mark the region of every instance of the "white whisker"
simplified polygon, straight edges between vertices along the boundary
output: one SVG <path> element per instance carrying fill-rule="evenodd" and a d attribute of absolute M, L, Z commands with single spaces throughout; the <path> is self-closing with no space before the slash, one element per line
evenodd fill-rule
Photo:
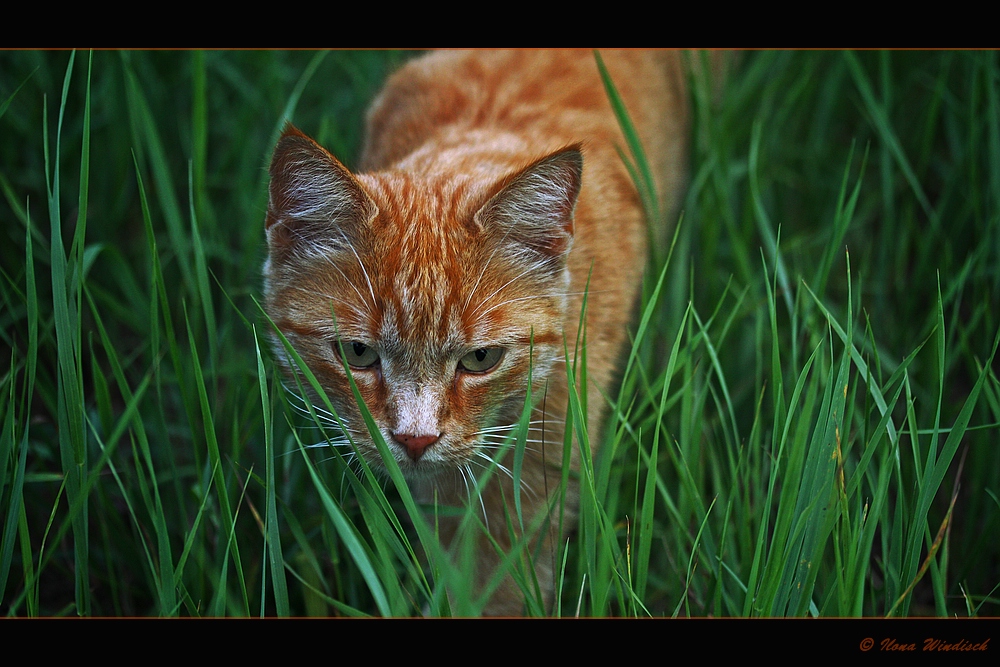
<path fill-rule="evenodd" d="M 468 308 L 469 304 L 490 264 L 502 245 L 502 243 L 496 246 L 487 261 L 484 265 L 473 287 L 468 296 L 463 308 L 462 315 L 464 315 Z M 508 230 L 507 234 L 511 233 Z"/>
<path fill-rule="evenodd" d="M 473 483 L 476 488 L 476 494 L 479 501 L 480 507 L 483 514 L 484 521 L 487 531 L 489 530 L 489 518 L 485 508 L 485 506 L 482 495 L 482 491 L 479 487 L 478 482 L 473 473 L 469 464 L 468 463 L 464 466 L 469 475 L 473 480 Z"/>
<path fill-rule="evenodd" d="M 477 461 L 476 464 L 486 470 L 494 466 L 513 481 L 514 477 L 513 473 L 510 469 L 496 461 L 485 453 L 480 451 L 476 453 L 476 456 L 485 460 L 489 464 L 483 464 Z M 538 497 L 533 488 L 522 478 L 519 482 L 519 487 L 528 493 L 531 497 Z"/>
<path fill-rule="evenodd" d="M 471 493 L 469 485 L 469 481 L 466 475 L 466 473 L 463 467 L 460 467 L 457 469 L 461 477 L 465 487 L 467 499 L 468 504 L 472 502 Z"/>
<path fill-rule="evenodd" d="M 490 465 L 495 465 L 496 468 L 506 474 L 509 478 L 513 479 L 513 473 L 508 468 L 491 457 L 483 451 L 477 451 L 475 455 L 489 462 Z"/>
<path fill-rule="evenodd" d="M 471 315 L 476 315 L 480 308 L 486 303 L 500 292 L 522 277 L 533 272 L 534 267 L 530 267 L 519 274 L 497 289 L 487 297 L 481 301 L 473 311 Z M 481 319 L 482 315 L 479 316 Z"/>
<path fill-rule="evenodd" d="M 377 302 L 372 285 L 369 274 L 360 257 L 341 229 L 341 235 L 345 242 L 357 261 L 365 278 L 372 300 L 372 309 L 371 313 L 374 314 L 378 309 Z"/>
<path fill-rule="evenodd" d="M 320 248 L 310 239 L 302 235 L 297 231 L 292 232 L 301 239 L 313 249 L 312 255 L 318 255 L 338 272 L 357 294 L 363 303 L 365 300 L 361 292 L 337 264 L 331 256 L 337 254 L 337 250 L 331 249 L 324 251 Z M 341 235 L 347 245 L 357 258 L 357 254 L 341 230 Z M 363 264 L 361 269 L 365 271 Z M 365 274 L 367 280 L 367 271 Z"/>

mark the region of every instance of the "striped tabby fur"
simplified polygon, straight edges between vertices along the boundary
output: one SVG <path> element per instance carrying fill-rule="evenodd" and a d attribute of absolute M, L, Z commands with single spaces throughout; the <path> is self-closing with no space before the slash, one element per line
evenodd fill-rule
<path fill-rule="evenodd" d="M 362 422 L 345 373 L 346 362 L 397 463 L 418 493 L 446 504 L 468 503 L 470 487 L 521 417 L 530 376 L 534 405 L 523 472 L 522 504 L 529 520 L 544 508 L 559 483 L 567 389 L 564 349 L 573 350 L 588 276 L 586 340 L 589 432 L 596 443 L 607 411 L 601 392 L 612 389 L 647 255 L 647 229 L 639 197 L 615 147 L 625 144 L 590 51 L 445 52 L 415 59 L 392 76 L 371 109 L 361 169 L 355 174 L 301 132 L 289 126 L 274 151 L 266 225 L 269 254 L 264 270 L 267 312 L 323 385 L 367 461 L 377 464 L 381 459 Z M 644 144 L 666 212 L 675 204 L 684 176 L 687 113 L 678 53 L 627 51 L 601 53 Z M 499 471 L 482 492 L 481 503 L 493 538 L 504 548 L 511 546 L 502 504 L 514 497 L 511 477 Z M 559 538 L 552 523 L 534 539 L 535 571 L 550 604 Z M 490 599 L 487 614 L 521 614 L 524 594 L 509 578 Z M 485 581 L 500 558 L 485 536 L 479 546 L 479 581 Z M 577 502 L 573 489 L 565 509 L 572 519 Z M 655 238 L 663 238 L 664 221 L 656 221 Z M 290 373 L 281 345 L 276 354 Z"/>

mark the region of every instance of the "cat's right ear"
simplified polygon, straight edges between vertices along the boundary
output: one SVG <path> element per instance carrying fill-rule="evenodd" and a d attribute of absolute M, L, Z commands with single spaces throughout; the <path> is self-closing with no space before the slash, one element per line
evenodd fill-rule
<path fill-rule="evenodd" d="M 347 249 L 354 243 L 361 228 L 377 215 L 378 208 L 351 172 L 312 139 L 288 124 L 274 151 L 269 170 L 270 178 L 266 227 L 269 250 L 272 255 L 299 252 L 310 254 L 327 254 Z"/>

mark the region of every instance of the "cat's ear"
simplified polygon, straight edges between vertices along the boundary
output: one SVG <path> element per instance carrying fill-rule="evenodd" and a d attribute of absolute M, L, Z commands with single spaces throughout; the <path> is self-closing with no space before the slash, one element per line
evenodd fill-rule
<path fill-rule="evenodd" d="M 561 265 L 572 244 L 573 234 L 573 216 L 582 181 L 583 160 L 579 145 L 575 145 L 551 154 L 535 162 L 501 182 L 498 189 L 475 215 L 474 220 L 483 229 L 520 255 L 526 249 L 552 268 Z"/>
<path fill-rule="evenodd" d="M 270 166 L 269 200 L 266 218 L 267 239 L 271 253 L 283 253 L 294 250 L 309 253 L 327 253 L 345 249 L 354 242 L 361 227 L 377 215 L 378 208 L 351 172 L 313 140 L 289 124 L 286 128 L 275 149 Z"/>

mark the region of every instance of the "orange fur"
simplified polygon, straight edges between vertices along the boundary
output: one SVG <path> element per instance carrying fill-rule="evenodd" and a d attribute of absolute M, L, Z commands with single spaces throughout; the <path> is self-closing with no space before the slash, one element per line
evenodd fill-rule
<path fill-rule="evenodd" d="M 446 504 L 467 502 L 466 475 L 487 465 L 480 453 L 493 451 L 501 439 L 483 430 L 518 423 L 530 377 L 536 409 L 524 465 L 522 501 L 529 519 L 544 509 L 558 483 L 567 393 L 563 340 L 572 352 L 588 276 L 587 316 L 588 420 L 592 443 L 598 441 L 606 410 L 600 390 L 610 392 L 643 274 L 647 232 L 640 200 L 615 148 L 625 144 L 590 51 L 440 52 L 412 61 L 391 77 L 370 111 L 362 174 L 352 174 L 311 139 L 289 127 L 273 155 L 267 226 L 269 257 L 264 269 L 267 311 L 319 379 L 370 463 L 380 458 L 364 431 L 343 368 L 349 362 L 359 390 L 400 466 L 416 488 Z M 627 51 L 601 54 L 645 146 L 664 211 L 673 210 L 685 175 L 687 113 L 678 53 Z M 510 479 L 499 472 L 482 492 L 491 534 L 503 548 L 510 547 L 502 503 L 513 496 Z M 550 601 L 559 538 L 551 527 L 535 543 L 535 572 Z M 506 580 L 490 600 L 486 613 L 521 614 L 522 596 L 512 580 Z M 480 581 L 485 581 L 500 558 L 484 538 L 479 549 Z M 574 489 L 565 508 L 571 520 L 577 504 Z M 656 221 L 655 238 L 664 238 L 665 221 Z"/>

